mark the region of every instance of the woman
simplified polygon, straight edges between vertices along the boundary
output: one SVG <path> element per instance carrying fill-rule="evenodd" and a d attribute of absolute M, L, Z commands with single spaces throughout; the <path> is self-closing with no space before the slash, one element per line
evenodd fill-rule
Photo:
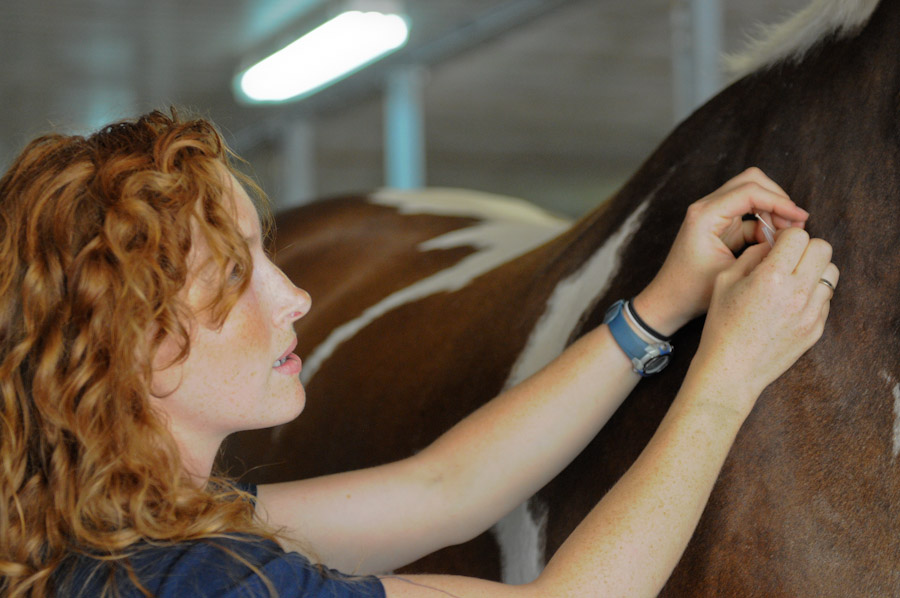
<path fill-rule="evenodd" d="M 0 521 L 0 587 L 4 596 L 519 596 L 656 595 L 675 566 L 699 518 L 732 441 L 760 393 L 821 336 L 837 276 L 829 245 L 801 230 L 808 216 L 766 175 L 752 168 L 692 205 L 662 270 L 629 307 L 644 322 L 643 329 L 628 309 L 612 310 L 609 323 L 584 336 L 544 370 L 484 406 L 414 457 L 368 470 L 256 488 L 239 486 L 212 474 L 213 462 L 224 436 L 238 430 L 281 424 L 297 416 L 305 405 L 292 324 L 310 310 L 310 297 L 284 277 L 263 251 L 267 220 L 261 199 L 254 207 L 218 134 L 208 122 L 154 112 L 136 121 L 114 124 L 88 138 L 48 135 L 29 144 L 0 182 L 0 485 L 5 514 Z M 701 344 L 671 409 L 637 462 L 576 529 L 535 582 L 520 587 L 451 576 L 373 576 L 478 534 L 557 474 L 590 440 L 639 380 L 626 342 L 654 344 L 648 333 L 668 334 L 709 309 Z M 751 213 L 770 214 L 779 234 L 771 250 L 758 223 L 741 218 Z M 311 561 L 358 575 L 354 578 L 311 565 Z"/>

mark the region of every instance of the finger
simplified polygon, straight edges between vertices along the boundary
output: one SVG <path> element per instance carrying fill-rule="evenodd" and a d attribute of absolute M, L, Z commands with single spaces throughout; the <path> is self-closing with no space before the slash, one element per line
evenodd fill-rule
<path fill-rule="evenodd" d="M 784 220 L 797 221 L 805 221 L 808 217 L 808 213 L 794 204 L 787 196 L 772 191 L 759 185 L 755 182 L 747 182 L 722 194 L 711 203 L 719 216 L 730 219 L 752 213 L 766 213 L 778 215 Z"/>
<path fill-rule="evenodd" d="M 769 214 L 769 220 L 774 228 L 788 228 L 792 226 L 793 221 L 785 218 L 777 214 Z"/>
<path fill-rule="evenodd" d="M 768 244 L 768 240 L 763 231 L 763 225 L 755 219 L 749 220 L 744 220 L 742 223 L 742 238 L 743 244 L 739 244 L 735 246 L 728 245 L 734 251 L 745 245 L 757 243 L 763 243 Z"/>
<path fill-rule="evenodd" d="M 781 229 L 775 236 L 775 244 L 770 253 L 770 259 L 777 264 L 778 269 L 784 272 L 793 274 L 801 260 L 809 243 L 809 235 L 804 230 L 797 228 Z"/>
<path fill-rule="evenodd" d="M 786 191 L 777 183 L 760 169 L 757 167 L 750 167 L 745 172 L 749 174 L 754 180 L 768 189 L 774 192 L 782 195 L 786 197 L 789 197 Z"/>
<path fill-rule="evenodd" d="M 829 263 L 824 272 L 822 273 L 821 278 L 825 278 L 827 280 L 832 283 L 832 285 L 836 290 L 840 277 L 840 273 L 838 267 L 833 263 Z"/>
<path fill-rule="evenodd" d="M 822 306 L 820 316 L 823 323 L 826 321 L 830 312 L 830 307 L 831 303 L 830 300 L 824 302 Z"/>
<path fill-rule="evenodd" d="M 746 245 L 756 243 L 769 243 L 769 237 L 766 236 L 765 227 L 757 218 L 741 220 L 740 223 L 741 227 L 739 235 L 730 235 L 727 233 L 721 238 L 734 253 Z M 765 213 L 760 213 L 760 217 L 767 222 L 771 221 Z"/>
<path fill-rule="evenodd" d="M 776 229 L 782 229 L 794 227 L 804 228 L 806 224 L 806 221 L 789 220 L 780 216 L 776 214 L 771 214 L 771 220 Z"/>
<path fill-rule="evenodd" d="M 728 228 L 720 237 L 725 244 L 734 254 L 745 246 L 757 242 L 756 233 L 756 225 L 755 221 L 735 219 L 733 226 Z"/>
<path fill-rule="evenodd" d="M 809 214 L 805 209 L 801 208 L 791 201 L 789 206 L 779 205 L 774 206 L 772 214 L 774 224 L 776 228 L 803 227 L 809 218 Z"/>
<path fill-rule="evenodd" d="M 745 244 L 757 243 L 765 240 L 759 228 L 759 223 L 755 220 L 744 220 L 742 223 L 742 237 Z"/>
<path fill-rule="evenodd" d="M 784 217 L 775 212 L 755 211 L 754 214 L 758 214 L 759 219 L 765 222 L 770 228 L 770 230 L 780 230 L 793 227 L 795 226 L 801 228 L 805 228 L 805 220 L 795 221 Z M 809 215 L 805 211 L 798 207 L 803 213 Z"/>
<path fill-rule="evenodd" d="M 837 287 L 837 282 L 839 278 L 839 272 L 836 266 L 831 262 L 821 274 L 814 287 L 813 292 L 814 297 L 818 296 L 820 300 L 828 302 L 832 298 L 836 291 Z"/>
<path fill-rule="evenodd" d="M 832 254 L 832 246 L 822 239 L 814 238 L 808 242 L 794 271 L 795 274 L 803 280 L 807 280 L 810 288 L 819 281 L 831 260 Z"/>
<path fill-rule="evenodd" d="M 754 182 L 774 193 L 788 197 L 788 195 L 781 186 L 777 184 L 774 180 L 769 177 L 758 167 L 749 167 L 725 184 L 729 187 L 735 187 L 747 182 Z"/>

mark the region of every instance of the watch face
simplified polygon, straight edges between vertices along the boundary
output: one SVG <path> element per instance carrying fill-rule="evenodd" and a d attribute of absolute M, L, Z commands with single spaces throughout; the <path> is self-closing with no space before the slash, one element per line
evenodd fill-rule
<path fill-rule="evenodd" d="M 666 354 L 653 357 L 645 362 L 643 371 L 647 374 L 653 374 L 657 373 L 663 369 L 668 365 L 670 359 L 670 355 Z"/>

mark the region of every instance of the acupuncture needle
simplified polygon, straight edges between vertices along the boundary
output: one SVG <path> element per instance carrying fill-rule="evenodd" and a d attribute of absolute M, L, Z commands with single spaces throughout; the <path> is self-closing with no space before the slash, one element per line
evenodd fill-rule
<path fill-rule="evenodd" d="M 775 229 L 769 223 L 765 221 L 759 213 L 754 213 L 754 216 L 761 222 L 763 226 L 762 230 L 765 237 L 770 246 L 774 247 L 774 237 Z"/>

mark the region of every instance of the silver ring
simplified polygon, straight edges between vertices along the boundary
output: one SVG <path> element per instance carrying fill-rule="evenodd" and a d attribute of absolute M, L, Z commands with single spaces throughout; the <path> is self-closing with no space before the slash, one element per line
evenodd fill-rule
<path fill-rule="evenodd" d="M 832 292 L 835 292 L 835 286 L 831 282 L 824 278 L 820 278 L 819 283 L 820 283 L 826 286 L 831 289 Z"/>

